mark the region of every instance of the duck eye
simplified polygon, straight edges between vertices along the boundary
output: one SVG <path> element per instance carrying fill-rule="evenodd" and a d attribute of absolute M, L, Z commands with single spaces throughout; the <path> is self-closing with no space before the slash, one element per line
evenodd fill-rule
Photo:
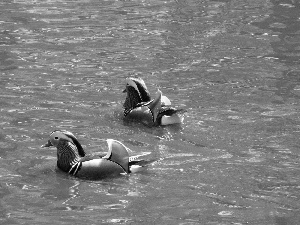
<path fill-rule="evenodd" d="M 53 138 L 57 140 L 58 138 L 59 137 L 55 137 Z"/>

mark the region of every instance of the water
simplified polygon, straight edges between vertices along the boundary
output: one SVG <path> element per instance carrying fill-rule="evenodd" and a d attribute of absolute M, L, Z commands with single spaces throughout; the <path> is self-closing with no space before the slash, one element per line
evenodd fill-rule
<path fill-rule="evenodd" d="M 299 113 L 300 81 L 300 4 L 295 0 L 184 0 L 134 0 L 130 1 L 66 0 L 5 0 L 0 2 L 0 55 L 1 85 L 0 180 L 0 224 L 211 224 L 215 225 L 236 224 L 299 225 L 300 194 Z M 105 138 L 113 138 L 123 142 L 136 153 L 151 152 L 150 158 L 160 159 L 145 172 L 123 177 L 96 181 L 81 180 L 69 177 L 56 169 L 56 151 L 39 147 L 47 141 L 49 133 L 56 129 L 64 129 L 74 132 L 89 153 L 106 152 Z M 129 76 L 139 76 L 144 79 L 151 93 L 155 93 L 158 88 L 171 99 L 173 104 L 187 109 L 184 122 L 181 126 L 150 128 L 134 123 L 124 123 L 121 116 L 125 78 Z"/>

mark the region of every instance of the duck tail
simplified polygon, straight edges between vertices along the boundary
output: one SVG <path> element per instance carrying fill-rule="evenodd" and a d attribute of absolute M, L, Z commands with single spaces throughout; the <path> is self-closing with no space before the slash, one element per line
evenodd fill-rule
<path fill-rule="evenodd" d="M 149 160 L 140 159 L 138 160 L 134 160 L 130 162 L 129 161 L 129 166 L 133 166 L 134 165 L 142 167 L 148 166 L 148 165 L 158 161 L 157 159 L 153 159 Z"/>
<path fill-rule="evenodd" d="M 129 165 L 138 165 L 143 166 L 145 163 L 148 164 L 147 162 L 149 162 L 149 160 L 142 159 L 140 158 L 151 154 L 151 152 L 146 152 L 138 155 L 132 156 L 129 157 Z"/>
<path fill-rule="evenodd" d="M 130 172 L 134 173 L 136 172 L 140 172 L 144 170 L 145 168 L 151 164 L 155 163 L 156 162 L 160 160 L 158 159 L 140 159 L 140 157 L 143 157 L 151 154 L 151 152 L 147 152 L 139 155 L 129 157 L 129 160 Z"/>
<path fill-rule="evenodd" d="M 161 111 L 160 110 L 160 114 L 164 115 L 171 116 L 175 114 L 182 114 L 188 111 L 185 109 L 181 109 L 183 108 L 178 109 L 170 107 L 163 107 Z"/>

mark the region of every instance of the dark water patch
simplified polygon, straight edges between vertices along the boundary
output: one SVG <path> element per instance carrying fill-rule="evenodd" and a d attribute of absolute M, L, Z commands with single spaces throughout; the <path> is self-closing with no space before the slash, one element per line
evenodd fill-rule
<path fill-rule="evenodd" d="M 8 71 L 12 70 L 17 69 L 17 65 L 16 67 L 13 57 L 12 59 L 12 54 L 8 53 L 10 52 L 5 51 L 1 51 L 0 54 L 0 61 L 1 65 L 0 70 L 3 71 Z"/>
<path fill-rule="evenodd" d="M 17 40 L 15 38 L 9 30 L 2 30 L 4 31 L 0 32 L 0 46 L 13 45 L 17 44 Z"/>

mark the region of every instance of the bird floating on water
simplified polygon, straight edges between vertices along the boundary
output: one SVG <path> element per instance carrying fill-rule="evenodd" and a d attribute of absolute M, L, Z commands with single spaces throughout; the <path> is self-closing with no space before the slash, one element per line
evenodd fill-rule
<path fill-rule="evenodd" d="M 184 116 L 180 115 L 186 111 L 182 109 L 176 109 L 170 106 L 171 102 L 167 97 L 162 95 L 162 91 L 158 90 L 156 97 L 152 99 L 145 83 L 141 78 L 126 78 L 126 89 L 122 92 L 127 93 L 125 101 L 123 105 L 124 109 L 124 115 L 125 119 L 141 121 L 145 122 L 151 125 L 162 125 L 177 124 L 183 122 L 183 117 Z"/>
<path fill-rule="evenodd" d="M 155 161 L 148 161 L 140 159 L 142 156 L 149 155 L 149 152 L 139 155 L 133 156 L 129 156 L 128 151 L 132 151 L 125 146 L 125 145 L 118 141 L 111 139 L 107 139 L 108 147 L 108 151 L 106 155 L 100 156 L 87 156 L 82 146 L 74 135 L 70 131 L 56 130 L 51 133 L 48 142 L 41 147 L 49 147 L 53 146 L 57 148 L 57 167 L 61 170 L 71 175 L 81 178 L 85 178 L 96 179 L 119 175 L 120 174 L 128 174 L 132 172 L 138 172 L 147 165 Z"/>

